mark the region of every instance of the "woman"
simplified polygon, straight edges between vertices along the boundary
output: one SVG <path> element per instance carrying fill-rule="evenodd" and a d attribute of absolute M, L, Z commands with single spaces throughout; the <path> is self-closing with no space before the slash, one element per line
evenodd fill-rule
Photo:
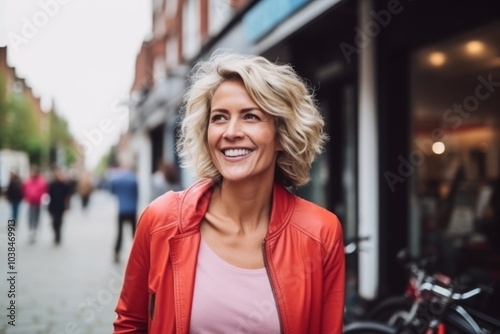
<path fill-rule="evenodd" d="M 48 193 L 50 197 L 50 201 L 48 206 L 48 210 L 51 216 L 54 233 L 54 244 L 59 245 L 61 241 L 61 231 L 63 223 L 63 219 L 64 213 L 69 206 L 70 196 L 70 188 L 63 171 L 58 168 L 54 168 L 53 173 L 53 180 L 49 184 L 48 189 Z"/>
<path fill-rule="evenodd" d="M 22 181 L 18 174 L 14 172 L 10 173 L 9 183 L 7 188 L 6 195 L 7 199 L 11 205 L 11 212 L 13 223 L 12 225 L 15 226 L 18 219 L 19 209 L 20 204 L 23 198 Z"/>
<path fill-rule="evenodd" d="M 40 211 L 43 196 L 47 193 L 47 183 L 45 179 L 41 174 L 38 166 L 34 165 L 31 169 L 31 173 L 29 178 L 24 182 L 23 187 L 23 195 L 24 199 L 28 204 L 28 217 L 30 236 L 30 243 L 34 243 L 36 240 L 36 236 L 39 222 L 40 218 Z"/>
<path fill-rule="evenodd" d="M 193 82 L 186 96 L 186 108 L 179 143 L 179 153 L 184 165 L 194 167 L 202 180 L 182 192 L 170 192 L 151 203 L 141 217 L 125 276 L 123 288 L 116 310 L 115 333 L 341 333 L 344 302 L 344 257 L 341 225 L 335 215 L 288 192 L 285 186 L 302 186 L 309 180 L 309 171 L 315 155 L 321 152 L 325 137 L 323 130 L 324 123 L 306 87 L 290 66 L 273 64 L 262 57 L 217 53 L 208 61 L 199 63 L 194 69 Z"/>
<path fill-rule="evenodd" d="M 94 189 L 94 188 L 91 176 L 87 171 L 83 171 L 77 183 L 77 191 L 79 195 L 81 198 L 82 210 L 86 210 L 88 206 L 90 197 Z"/>
<path fill-rule="evenodd" d="M 173 191 L 181 190 L 181 186 L 179 182 L 179 176 L 175 165 L 169 161 L 160 160 L 157 165 L 156 171 L 153 173 L 152 178 L 151 186 L 152 192 L 152 200 L 153 200 L 170 190 L 175 190 Z"/>

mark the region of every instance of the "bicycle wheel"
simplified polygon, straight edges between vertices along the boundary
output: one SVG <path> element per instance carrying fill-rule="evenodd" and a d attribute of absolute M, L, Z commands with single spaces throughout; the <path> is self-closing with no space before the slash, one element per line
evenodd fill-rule
<path fill-rule="evenodd" d="M 343 334 L 397 334 L 397 329 L 387 325 L 380 323 L 368 321 L 360 321 L 362 322 L 357 322 L 346 325 L 344 328 Z"/>
<path fill-rule="evenodd" d="M 383 300 L 372 309 L 368 314 L 366 318 L 372 320 L 385 323 L 391 326 L 396 326 L 402 322 L 408 314 L 411 309 L 413 304 L 412 300 L 404 296 L 394 296 Z"/>
<path fill-rule="evenodd" d="M 462 316 L 463 315 L 451 309 L 446 315 L 444 319 L 445 326 L 446 324 L 447 333 L 452 334 L 469 334 L 496 333 L 500 333 L 500 329 L 492 324 L 484 326 L 480 323 L 482 322 L 476 323 L 476 319 L 472 319 L 472 323 Z"/>

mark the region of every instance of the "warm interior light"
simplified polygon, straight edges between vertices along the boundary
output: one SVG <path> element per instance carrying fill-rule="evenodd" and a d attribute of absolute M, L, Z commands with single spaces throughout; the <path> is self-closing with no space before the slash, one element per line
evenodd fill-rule
<path fill-rule="evenodd" d="M 446 57 L 444 53 L 440 52 L 434 52 L 430 54 L 428 59 L 430 64 L 437 67 L 443 65 L 446 61 Z"/>
<path fill-rule="evenodd" d="M 433 142 L 432 149 L 433 153 L 434 153 L 438 155 L 444 153 L 445 149 L 445 146 L 443 142 L 435 142 L 434 144 Z"/>
<path fill-rule="evenodd" d="M 484 45 L 482 42 L 478 41 L 471 41 L 466 44 L 466 49 L 469 54 L 476 55 L 482 53 L 484 50 Z"/>

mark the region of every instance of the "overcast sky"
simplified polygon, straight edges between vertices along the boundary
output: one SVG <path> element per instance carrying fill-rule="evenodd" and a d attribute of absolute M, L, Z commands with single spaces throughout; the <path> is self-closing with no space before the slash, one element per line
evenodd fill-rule
<path fill-rule="evenodd" d="M 8 62 L 11 67 L 15 67 L 18 77 L 24 78 L 33 89 L 36 95 L 42 98 L 43 105 L 46 109 L 54 99 L 58 112 L 69 121 L 71 131 L 75 138 L 83 143 L 88 153 L 86 166 L 94 167 L 102 156 L 116 141 L 120 132 L 127 120 L 127 110 L 119 107 L 117 102 L 127 97 L 133 80 L 136 56 L 144 39 L 148 37 L 151 30 L 151 0 L 0 0 L 0 46 L 8 45 Z"/>

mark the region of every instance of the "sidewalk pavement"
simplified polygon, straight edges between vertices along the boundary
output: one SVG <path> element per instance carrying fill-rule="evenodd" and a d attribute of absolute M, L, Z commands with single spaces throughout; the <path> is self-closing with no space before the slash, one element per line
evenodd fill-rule
<path fill-rule="evenodd" d="M 122 283 L 124 269 L 132 241 L 131 227 L 127 223 L 124 228 L 123 246 L 120 265 L 113 262 L 113 249 L 117 231 L 117 203 L 112 195 L 103 191 L 97 191 L 92 195 L 87 212 L 82 210 L 79 198 L 73 196 L 70 210 L 66 212 L 62 229 L 61 245 L 55 246 L 50 218 L 45 208 L 42 212 L 36 242 L 30 245 L 29 241 L 26 205 L 22 204 L 20 214 L 15 233 L 15 274 L 9 274 L 8 261 L 7 224 L 10 214 L 10 208 L 4 198 L 0 200 L 0 266 L 2 273 L 0 281 L 0 333 L 10 333 L 76 334 L 111 333 L 115 315 L 114 310 Z M 14 321 L 8 308 L 13 302 L 15 306 Z"/>

